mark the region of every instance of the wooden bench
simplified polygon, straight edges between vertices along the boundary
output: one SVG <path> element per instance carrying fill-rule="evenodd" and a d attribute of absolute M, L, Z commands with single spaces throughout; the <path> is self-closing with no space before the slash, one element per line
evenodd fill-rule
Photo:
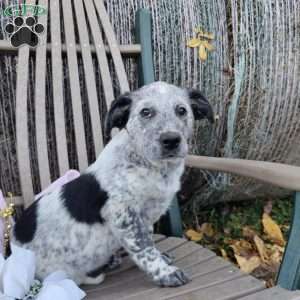
<path fill-rule="evenodd" d="M 54 178 L 50 163 L 50 154 L 57 158 L 57 177 L 63 175 L 70 167 L 71 156 L 75 155 L 79 171 L 88 167 L 88 149 L 98 155 L 103 148 L 101 111 L 98 80 L 101 80 L 103 100 L 108 108 L 116 93 L 128 91 L 129 87 L 122 57 L 137 57 L 139 69 L 139 86 L 154 81 L 151 41 L 151 22 L 150 13 L 145 10 L 138 10 L 136 17 L 136 37 L 138 44 L 132 45 L 118 45 L 102 0 L 39 0 L 38 4 L 48 7 L 48 14 L 38 17 L 39 22 L 49 26 L 41 37 L 41 44 L 35 50 L 23 45 L 18 51 L 6 41 L 0 41 L 1 54 L 18 55 L 16 105 L 17 156 L 22 194 L 14 199 L 17 204 L 27 206 L 34 200 L 34 194 L 47 187 Z M 193 279 L 191 283 L 179 288 L 159 288 L 153 285 L 133 264 L 126 256 L 121 269 L 108 274 L 103 285 L 84 287 L 90 299 L 201 299 L 205 300 L 230 299 L 295 299 L 300 296 L 299 292 L 292 292 L 279 287 L 266 290 L 263 283 L 241 272 L 231 264 L 218 257 L 212 252 L 182 238 L 155 235 L 157 247 L 162 251 L 168 252 L 175 257 L 175 264 L 186 270 Z M 255 178 L 296 191 L 300 191 L 300 168 L 259 162 L 251 162 L 190 156 L 187 160 L 188 166 L 234 173 Z M 279 276 L 279 285 L 289 289 L 299 288 L 299 270 L 300 254 L 299 247 L 300 217 L 300 197 L 298 192 L 296 199 L 295 214 L 289 242 Z M 181 219 L 176 199 L 165 220 L 165 232 L 174 236 L 182 236 Z M 55 146 L 49 150 L 47 115 L 48 96 L 45 85 L 50 84 L 55 126 Z M 76 150 L 71 153 L 68 144 L 67 121 L 64 104 L 67 100 L 71 107 Z M 32 84 L 34 89 L 34 108 L 35 128 L 28 130 L 28 103 Z M 84 128 L 86 121 L 83 110 L 83 102 L 88 108 L 92 138 L 86 141 Z M 32 56 L 34 60 L 34 83 L 30 72 Z M 35 138 L 35 152 L 30 145 L 30 138 L 33 134 Z M 94 63 L 96 59 L 101 79 L 95 74 Z M 79 55 L 83 65 L 84 79 L 78 65 Z M 52 72 L 49 80 L 47 73 L 49 61 Z M 39 189 L 34 188 L 34 180 L 39 181 Z M 34 154 L 38 166 L 32 166 Z M 27 0 L 26 4 L 35 4 L 35 0 Z"/>

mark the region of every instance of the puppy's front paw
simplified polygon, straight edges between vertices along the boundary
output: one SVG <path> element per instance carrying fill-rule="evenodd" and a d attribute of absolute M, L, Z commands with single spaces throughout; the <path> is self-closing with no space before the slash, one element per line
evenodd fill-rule
<path fill-rule="evenodd" d="M 174 287 L 181 286 L 188 283 L 190 280 L 186 274 L 181 270 L 173 266 L 171 267 L 170 267 L 167 273 L 168 274 L 160 274 L 159 278 L 155 278 L 154 280 L 159 286 L 166 287 Z"/>

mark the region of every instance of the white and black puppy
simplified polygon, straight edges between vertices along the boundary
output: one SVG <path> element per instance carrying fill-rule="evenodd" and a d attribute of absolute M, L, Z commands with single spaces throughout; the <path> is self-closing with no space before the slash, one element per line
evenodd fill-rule
<path fill-rule="evenodd" d="M 180 179 L 184 169 L 184 160 L 188 152 L 188 140 L 192 134 L 194 120 L 206 117 L 213 122 L 213 114 L 211 106 L 199 91 L 180 88 L 163 82 L 157 82 L 121 96 L 113 102 L 108 113 L 105 132 L 108 137 L 115 126 L 121 130 L 107 145 L 98 158 L 81 176 L 33 203 L 24 213 L 15 225 L 13 233 L 13 242 L 35 252 L 37 263 L 37 275 L 41 280 L 50 273 L 57 270 L 63 270 L 78 284 L 98 284 L 104 279 L 103 274 L 95 271 L 109 262 L 112 256 L 122 247 L 126 250 L 136 265 L 151 277 L 154 282 L 162 286 L 180 286 L 189 281 L 186 275 L 176 267 L 171 265 L 167 258 L 156 249 L 152 239 L 152 226 L 167 210 L 173 198 L 180 188 Z"/>

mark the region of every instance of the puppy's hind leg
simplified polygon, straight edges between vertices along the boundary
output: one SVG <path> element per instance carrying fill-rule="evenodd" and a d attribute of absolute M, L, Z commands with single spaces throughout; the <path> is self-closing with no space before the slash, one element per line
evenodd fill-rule
<path fill-rule="evenodd" d="M 82 283 L 82 284 L 93 285 L 97 285 L 103 282 L 105 278 L 105 274 L 103 273 L 104 269 L 103 267 L 100 267 L 88 273 L 87 274 Z"/>
<path fill-rule="evenodd" d="M 98 285 L 103 282 L 105 278 L 105 274 L 103 273 L 99 274 L 99 275 L 95 277 L 91 277 L 87 275 L 84 280 L 83 283 L 83 284 L 90 285 Z"/>

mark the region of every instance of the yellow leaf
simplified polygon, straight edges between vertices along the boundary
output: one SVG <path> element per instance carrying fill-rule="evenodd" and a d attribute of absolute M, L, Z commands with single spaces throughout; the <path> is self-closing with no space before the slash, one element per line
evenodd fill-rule
<path fill-rule="evenodd" d="M 200 233 L 194 230 L 190 229 L 186 231 L 185 235 L 191 240 L 196 242 L 200 241 L 203 237 L 203 233 L 201 231 Z"/>
<path fill-rule="evenodd" d="M 248 259 L 242 256 L 236 255 L 235 253 L 235 257 L 241 270 L 246 273 L 250 273 L 255 269 L 260 266 L 261 262 L 261 259 L 257 256 L 253 256 Z"/>
<path fill-rule="evenodd" d="M 212 51 L 215 49 L 213 45 L 212 45 L 207 41 L 203 41 L 203 44 L 206 49 L 211 52 Z"/>
<path fill-rule="evenodd" d="M 187 42 L 187 46 L 192 48 L 197 47 L 199 46 L 201 42 L 200 41 L 198 38 L 194 38 L 192 39 Z"/>
<path fill-rule="evenodd" d="M 204 223 L 202 224 L 200 229 L 202 233 L 209 237 L 212 237 L 214 234 L 214 230 L 211 223 Z"/>
<path fill-rule="evenodd" d="M 242 232 L 243 230 L 243 236 L 249 239 L 253 239 L 256 234 L 257 236 L 257 233 L 252 229 L 248 226 L 244 226 L 246 227 L 243 227 Z"/>
<path fill-rule="evenodd" d="M 283 235 L 279 226 L 275 222 L 268 214 L 264 213 L 263 216 L 262 221 L 264 229 L 264 232 L 267 234 L 268 238 L 281 246 L 283 246 L 285 245 L 285 241 Z"/>
<path fill-rule="evenodd" d="M 269 258 L 269 256 L 263 240 L 258 237 L 256 234 L 254 237 L 254 242 L 255 244 L 261 259 L 263 262 L 267 262 Z"/>
<path fill-rule="evenodd" d="M 222 248 L 220 249 L 221 253 L 221 254 L 224 259 L 229 261 L 229 259 L 226 251 L 224 251 L 226 250 Z"/>
<path fill-rule="evenodd" d="M 233 250 L 236 255 L 247 256 L 252 253 L 253 253 L 253 249 L 252 245 L 248 241 L 242 240 L 238 241 L 236 241 L 232 244 L 230 246 Z"/>
<path fill-rule="evenodd" d="M 207 54 L 205 46 L 202 44 L 201 44 L 199 48 L 199 57 L 201 61 L 206 61 L 207 59 Z"/>

